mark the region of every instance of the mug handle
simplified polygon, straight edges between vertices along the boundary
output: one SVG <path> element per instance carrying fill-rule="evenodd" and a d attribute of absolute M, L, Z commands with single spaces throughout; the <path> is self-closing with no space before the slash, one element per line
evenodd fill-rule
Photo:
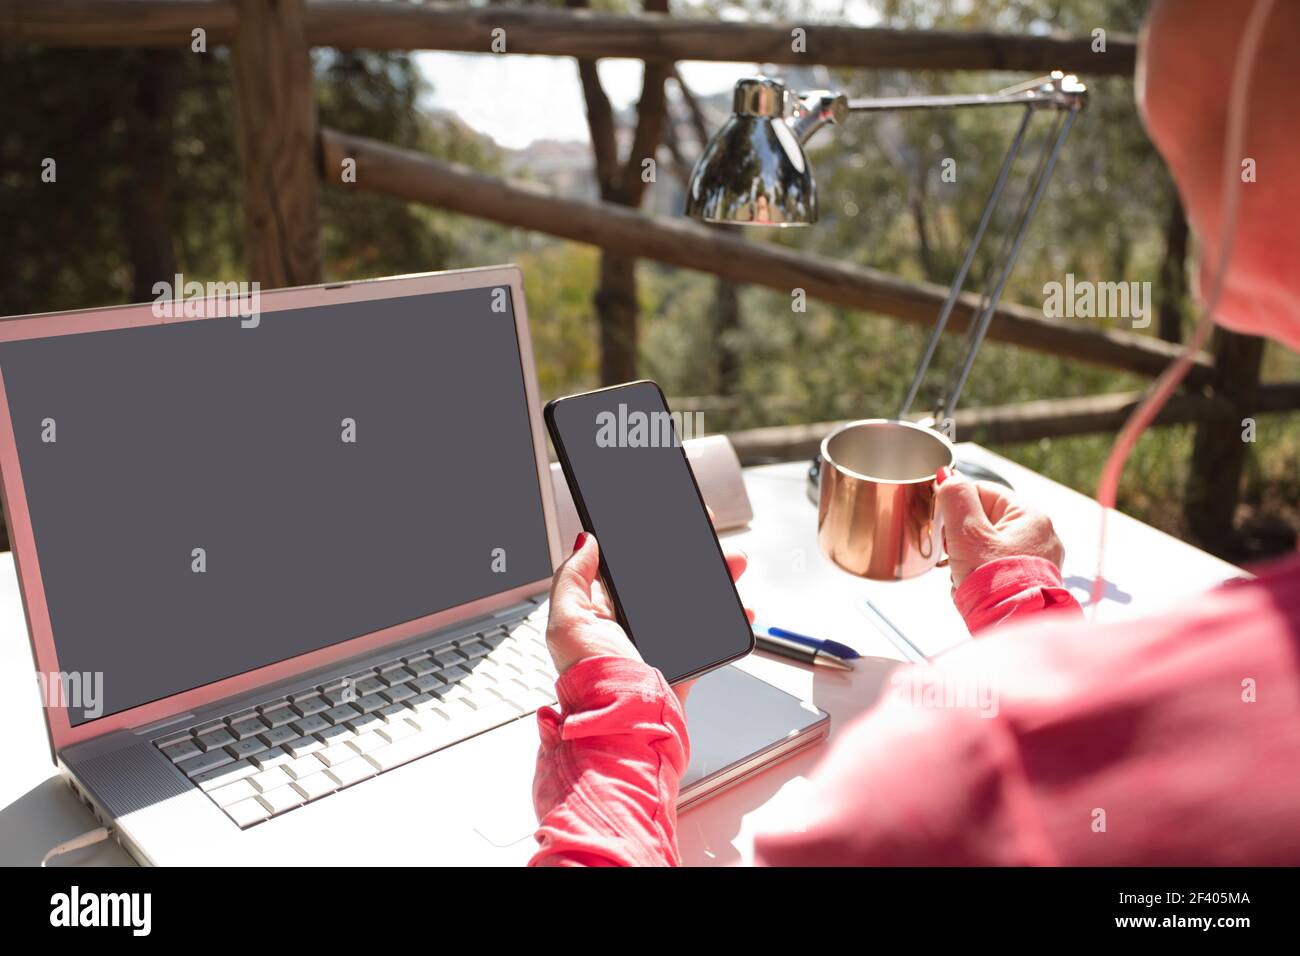
<path fill-rule="evenodd" d="M 936 490 L 947 480 L 951 477 L 954 471 L 954 466 L 942 466 L 936 471 L 935 478 L 935 484 Z M 946 553 L 946 547 L 941 546 L 941 556 L 934 567 L 947 567 L 949 564 L 949 559 Z"/>

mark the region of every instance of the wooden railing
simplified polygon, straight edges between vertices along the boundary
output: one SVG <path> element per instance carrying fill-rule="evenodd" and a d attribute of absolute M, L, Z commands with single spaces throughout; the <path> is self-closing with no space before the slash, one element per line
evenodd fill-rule
<path fill-rule="evenodd" d="M 320 282 L 318 199 L 321 183 L 384 194 L 783 292 L 801 287 L 810 298 L 922 324 L 933 322 L 946 290 L 863 267 L 794 252 L 774 244 L 751 242 L 683 220 L 648 216 L 623 205 L 565 199 L 379 142 L 316 127 L 309 49 L 314 45 L 385 50 L 433 50 L 603 58 L 630 57 L 660 63 L 683 60 L 728 61 L 876 69 L 1074 71 L 1087 75 L 1132 75 L 1137 49 L 1132 37 L 1109 35 L 1103 53 L 1093 52 L 1092 38 L 863 28 L 791 23 L 754 24 L 648 15 L 612 15 L 573 10 L 451 6 L 327 0 L 0 0 L 0 43 L 61 47 L 190 47 L 197 29 L 210 46 L 231 44 L 250 278 L 269 288 Z M 1242 414 L 1300 409 L 1300 384 L 1258 385 L 1259 345 L 1220 335 L 1213 355 L 1197 355 L 1183 392 L 1172 400 L 1158 422 L 1198 422 L 1195 470 L 1212 525 L 1229 527 L 1241 466 L 1238 430 Z M 1006 303 L 997 310 L 989 334 L 995 341 L 1151 377 L 1164 369 L 1179 349 L 1157 338 L 1051 320 L 1034 310 Z M 1039 401 L 1010 407 L 959 411 L 956 418 L 958 437 L 1001 443 L 1115 430 L 1139 397 L 1123 394 Z M 732 436 L 746 462 L 808 457 L 832 423 L 755 429 Z M 976 302 L 968 295 L 960 300 L 947 330 L 964 333 Z M 356 182 L 344 185 L 338 172 L 344 158 L 357 162 Z M 800 53 L 792 45 L 794 30 L 803 30 Z"/>
<path fill-rule="evenodd" d="M 904 280 L 884 272 L 793 251 L 775 244 L 747 242 L 726 231 L 711 229 L 685 219 L 654 217 L 614 203 L 559 198 L 528 184 L 513 183 L 366 138 L 325 129 L 320 132 L 327 183 L 387 195 L 674 265 L 784 292 L 802 288 L 810 298 L 926 325 L 932 324 L 948 290 L 931 284 Z M 1179 349 L 1156 338 L 1115 330 L 1104 330 L 1048 318 L 1031 309 L 1009 304 L 998 307 L 988 334 L 991 339 L 1042 352 L 1150 376 L 1160 373 Z M 946 331 L 963 334 L 979 300 L 969 293 L 959 300 Z M 1200 355 L 1191 376 L 1195 383 L 1208 382 L 1212 372 L 1211 359 Z M 344 184 L 336 174 L 345 158 L 356 161 L 356 181 Z"/>
<path fill-rule="evenodd" d="M 884 69 L 1046 71 L 1056 69 L 1099 75 L 1132 75 L 1137 45 L 1130 36 L 1109 35 L 1104 53 L 1092 52 L 1092 37 L 1028 36 L 978 32 L 883 29 L 792 22 L 760 24 L 646 14 L 618 15 L 577 10 L 365 2 L 361 0 L 313 0 L 303 10 L 303 30 L 308 44 L 342 49 L 431 50 L 491 53 L 495 30 L 505 30 L 505 53 L 593 58 L 621 57 L 655 61 L 721 61 Z M 193 28 L 204 28 L 210 43 L 233 43 L 241 14 L 240 0 L 0 0 L 0 40 L 46 46 L 189 47 Z M 803 52 L 795 52 L 791 31 L 803 29 Z"/>

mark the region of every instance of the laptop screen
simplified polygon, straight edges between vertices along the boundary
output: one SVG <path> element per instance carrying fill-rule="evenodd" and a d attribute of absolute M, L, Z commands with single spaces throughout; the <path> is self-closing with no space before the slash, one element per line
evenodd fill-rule
<path fill-rule="evenodd" d="M 78 724 L 548 577 L 552 568 L 512 305 L 482 288 L 263 313 L 255 328 L 233 317 L 2 343 L 0 358 L 60 672 L 101 673 L 102 693 L 93 710 L 69 707 L 69 722 Z"/>

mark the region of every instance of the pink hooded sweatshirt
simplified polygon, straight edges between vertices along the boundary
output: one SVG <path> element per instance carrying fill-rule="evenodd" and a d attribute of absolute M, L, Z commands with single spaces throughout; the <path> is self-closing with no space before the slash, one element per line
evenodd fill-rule
<path fill-rule="evenodd" d="M 772 865 L 1221 865 L 1300 864 L 1300 556 L 1276 564 L 1257 579 L 1231 583 L 1161 616 L 1098 627 L 1087 626 L 1051 562 L 1036 558 L 1002 558 L 983 565 L 964 580 L 954 599 L 975 639 L 906 675 L 932 686 L 992 686 L 998 706 L 983 710 L 924 706 L 919 695 L 889 695 L 835 735 L 815 773 L 800 828 L 757 837 L 756 861 Z M 559 708 L 538 712 L 542 740 L 533 795 L 539 820 L 534 865 L 677 865 L 675 802 L 680 778 L 690 758 L 683 708 L 659 672 L 639 662 L 603 656 L 576 663 L 558 681 Z"/>

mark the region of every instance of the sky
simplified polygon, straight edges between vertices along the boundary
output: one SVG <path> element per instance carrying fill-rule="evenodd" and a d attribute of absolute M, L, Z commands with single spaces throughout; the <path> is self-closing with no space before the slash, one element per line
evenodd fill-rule
<path fill-rule="evenodd" d="M 585 112 L 576 65 L 572 58 L 423 52 L 414 56 L 434 90 L 425 106 L 452 111 L 473 128 L 494 138 L 500 145 L 518 150 L 539 139 L 589 141 Z M 707 95 L 731 89 L 737 79 L 754 74 L 754 65 L 741 63 L 690 62 L 679 65 L 683 78 L 696 94 Z M 602 82 L 615 110 L 634 103 L 640 92 L 642 64 L 636 60 L 601 60 L 598 67 Z M 878 21 L 869 0 L 808 0 L 809 20 L 867 27 Z"/>

